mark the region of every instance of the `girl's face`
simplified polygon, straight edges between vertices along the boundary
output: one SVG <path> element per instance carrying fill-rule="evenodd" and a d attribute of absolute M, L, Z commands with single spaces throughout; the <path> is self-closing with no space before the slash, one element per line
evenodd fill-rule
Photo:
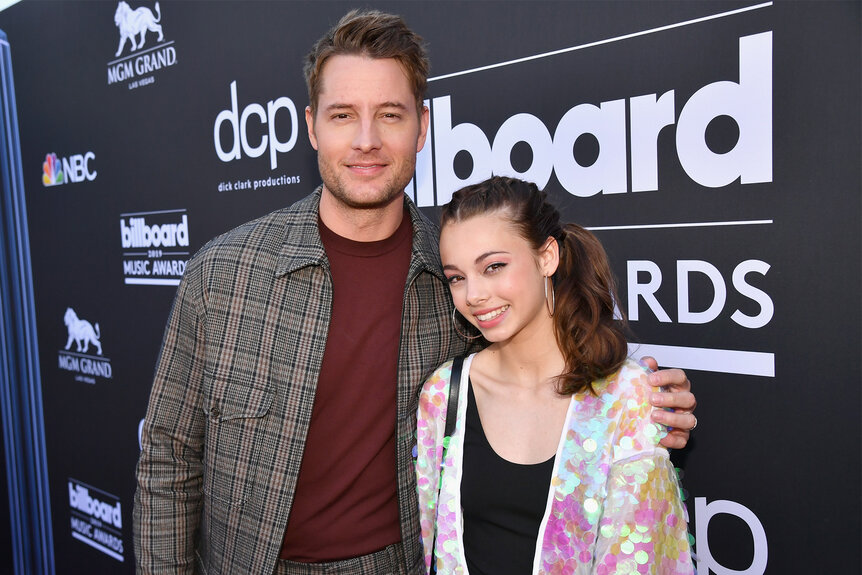
<path fill-rule="evenodd" d="M 559 257 L 557 242 L 550 237 L 538 252 L 521 236 L 501 211 L 477 216 L 458 222 L 449 222 L 441 231 L 440 250 L 443 267 L 456 308 L 469 321 L 478 328 L 488 342 L 503 342 L 530 337 L 545 330 L 554 330 L 551 317 L 546 306 L 544 282 L 556 269 Z"/>

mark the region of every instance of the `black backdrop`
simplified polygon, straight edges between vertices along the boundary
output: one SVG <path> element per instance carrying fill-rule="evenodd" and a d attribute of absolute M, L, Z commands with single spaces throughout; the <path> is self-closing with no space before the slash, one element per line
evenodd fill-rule
<path fill-rule="evenodd" d="M 456 186 L 510 169 L 541 181 L 569 218 L 596 230 L 609 251 L 621 288 L 620 306 L 630 315 L 642 352 L 654 353 L 662 365 L 684 367 L 694 382 L 701 424 L 687 449 L 673 456 L 683 468 L 700 573 L 832 573 L 858 569 L 860 520 L 860 29 L 859 2 L 613 2 L 378 2 L 373 7 L 399 13 L 430 43 L 432 134 L 408 192 L 433 216 Z M 355 4 L 340 2 L 160 2 L 162 38 L 148 30 L 143 47 L 120 46 L 115 2 L 24 1 L 0 13 L 12 52 L 30 233 L 40 359 L 56 573 L 133 573 L 131 515 L 139 421 L 143 417 L 162 332 L 183 262 L 211 237 L 308 194 L 320 179 L 302 119 L 307 98 L 300 70 L 302 57 L 317 37 Z M 94 328 L 89 338 L 86 324 L 64 324 L 68 308 Z M 96 499 L 106 511 L 100 518 L 92 510 Z M 149 0 L 131 5 L 157 10 Z"/>

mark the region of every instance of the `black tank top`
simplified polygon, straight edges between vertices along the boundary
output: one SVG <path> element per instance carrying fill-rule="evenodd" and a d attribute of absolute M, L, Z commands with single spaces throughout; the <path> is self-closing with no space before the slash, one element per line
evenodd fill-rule
<path fill-rule="evenodd" d="M 461 499 L 464 523 L 464 543 L 468 569 L 471 575 L 526 575 L 531 573 L 539 529 L 547 503 L 554 458 L 541 463 L 524 465 L 510 462 L 497 455 L 487 440 L 482 427 L 472 387 L 468 385 L 468 403 L 466 419 L 463 471 L 461 485 Z"/>

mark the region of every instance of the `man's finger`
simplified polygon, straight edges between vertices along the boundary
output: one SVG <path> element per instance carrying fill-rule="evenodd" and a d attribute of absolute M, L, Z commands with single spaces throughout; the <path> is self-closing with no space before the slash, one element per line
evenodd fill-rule
<path fill-rule="evenodd" d="M 673 430 L 661 440 L 660 444 L 665 447 L 671 449 L 681 449 L 685 447 L 688 441 L 690 435 L 690 431 L 677 430 Z"/>
<path fill-rule="evenodd" d="M 691 385 L 684 371 L 679 369 L 663 369 L 649 374 L 649 383 L 654 386 L 659 387 L 666 387 L 671 389 L 671 391 L 690 391 Z"/>
<path fill-rule="evenodd" d="M 674 429 L 688 432 L 694 428 L 697 422 L 696 417 L 692 413 L 685 411 L 678 411 L 674 412 L 662 410 L 654 410 L 650 418 L 655 422 L 660 423 Z"/>

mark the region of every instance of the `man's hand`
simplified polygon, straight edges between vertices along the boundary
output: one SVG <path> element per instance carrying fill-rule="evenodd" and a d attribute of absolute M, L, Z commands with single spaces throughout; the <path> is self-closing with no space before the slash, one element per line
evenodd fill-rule
<path fill-rule="evenodd" d="M 696 426 L 697 420 L 693 414 L 697 404 L 695 396 L 690 391 L 691 385 L 683 370 L 677 369 L 666 369 L 658 371 L 657 363 L 653 357 L 644 357 L 640 360 L 654 371 L 649 376 L 650 384 L 656 387 L 666 388 L 666 392 L 652 393 L 650 397 L 650 402 L 653 406 L 661 408 L 670 408 L 675 411 L 668 411 L 661 409 L 653 411 L 651 420 L 665 425 L 669 428 L 667 436 L 660 441 L 664 447 L 677 449 L 685 447 L 689 439 L 691 430 Z"/>

